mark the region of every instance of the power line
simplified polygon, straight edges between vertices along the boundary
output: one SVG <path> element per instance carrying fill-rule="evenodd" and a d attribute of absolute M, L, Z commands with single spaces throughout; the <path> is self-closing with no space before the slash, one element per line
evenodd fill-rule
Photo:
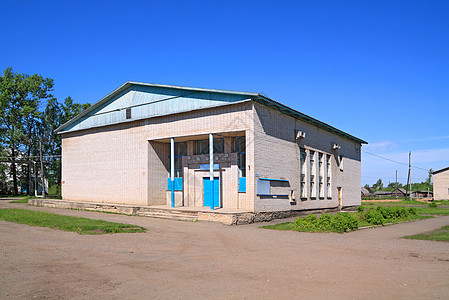
<path fill-rule="evenodd" d="M 361 151 L 377 157 L 380 158 L 393 162 L 399 164 L 403 165 L 408 167 L 409 165 L 405 163 L 400 162 L 384 157 L 381 156 L 364 150 Z M 410 166 L 413 168 L 414 168 L 426 171 L 426 172 L 430 172 L 428 171 L 430 170 L 422 168 L 414 166 Z"/>
<path fill-rule="evenodd" d="M 7 159 L 7 158 L 11 159 L 15 158 L 13 159 L 21 159 L 21 157 L 3 156 L 5 157 L 0 157 L 0 159 Z M 44 156 L 41 157 L 45 158 L 56 157 L 61 157 L 61 155 L 48 155 Z M 41 156 L 23 156 L 26 157 L 30 158 L 34 157 L 38 158 Z"/>

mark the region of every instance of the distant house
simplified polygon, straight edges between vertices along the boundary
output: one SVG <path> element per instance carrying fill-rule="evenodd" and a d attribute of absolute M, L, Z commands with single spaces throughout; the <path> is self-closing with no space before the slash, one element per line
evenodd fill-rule
<path fill-rule="evenodd" d="M 389 191 L 375 191 L 373 194 L 374 197 L 381 197 L 379 198 L 386 197 L 391 197 L 391 193 L 393 192 Z"/>
<path fill-rule="evenodd" d="M 431 191 L 412 191 L 412 198 L 431 198 L 433 196 L 433 192 Z"/>
<path fill-rule="evenodd" d="M 409 195 L 409 193 L 406 189 L 402 188 L 399 188 L 395 189 L 395 190 L 391 192 L 391 196 L 394 197 L 404 197 Z"/>
<path fill-rule="evenodd" d="M 448 167 L 435 171 L 432 173 L 433 177 L 433 192 L 434 200 L 449 200 L 449 167 Z"/>
<path fill-rule="evenodd" d="M 361 196 L 364 197 L 369 197 L 373 196 L 372 193 L 372 189 L 369 187 L 361 187 Z"/>

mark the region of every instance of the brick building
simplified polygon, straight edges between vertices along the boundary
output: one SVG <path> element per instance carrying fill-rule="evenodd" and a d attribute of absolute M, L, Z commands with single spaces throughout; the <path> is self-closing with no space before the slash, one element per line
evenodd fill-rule
<path fill-rule="evenodd" d="M 259 94 L 254 93 L 127 82 L 82 113 L 56 130 L 62 135 L 62 195 L 64 200 L 148 206 L 197 207 L 225 208 L 253 212 L 265 212 L 333 208 L 360 205 L 361 165 L 361 145 L 367 143 L 362 140 Z"/>
<path fill-rule="evenodd" d="M 433 196 L 434 200 L 449 200 L 449 167 L 448 167 L 433 172 Z"/>

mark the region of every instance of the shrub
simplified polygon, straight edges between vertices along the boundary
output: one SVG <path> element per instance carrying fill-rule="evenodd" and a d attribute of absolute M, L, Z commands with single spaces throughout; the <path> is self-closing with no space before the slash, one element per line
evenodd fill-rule
<path fill-rule="evenodd" d="M 317 226 L 319 229 L 326 230 L 331 230 L 331 224 L 332 216 L 329 214 L 323 213 L 320 217 L 317 222 Z"/>
<path fill-rule="evenodd" d="M 331 220 L 331 226 L 333 230 L 334 231 L 342 233 L 348 230 L 353 230 L 358 228 L 358 222 L 357 217 L 351 214 L 347 213 L 342 213 L 340 212 L 333 216 Z"/>
<path fill-rule="evenodd" d="M 430 202 L 428 205 L 428 207 L 432 208 L 436 208 L 439 206 L 434 202 Z"/>
<path fill-rule="evenodd" d="M 408 208 L 409 213 L 412 215 L 417 215 L 417 208 L 413 207 L 409 207 L 411 208 Z"/>
<path fill-rule="evenodd" d="M 361 206 L 358 206 L 357 209 L 358 212 L 362 212 L 366 209 L 365 208 L 362 204 Z"/>
<path fill-rule="evenodd" d="M 295 225 L 299 231 L 316 231 L 317 227 L 317 219 L 315 215 L 311 214 L 310 214 L 303 218 L 298 218 L 294 221 Z"/>
<path fill-rule="evenodd" d="M 48 195 L 50 196 L 61 197 L 61 186 L 59 185 L 53 185 L 48 188 Z"/>
<path fill-rule="evenodd" d="M 375 225 L 383 225 L 384 223 L 384 218 L 382 214 L 379 210 L 370 208 L 369 210 L 365 211 L 365 220 L 369 223 Z"/>

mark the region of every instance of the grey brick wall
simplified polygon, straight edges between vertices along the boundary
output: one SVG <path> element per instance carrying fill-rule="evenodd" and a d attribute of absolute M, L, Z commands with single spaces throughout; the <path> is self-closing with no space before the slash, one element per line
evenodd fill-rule
<path fill-rule="evenodd" d="M 449 170 L 447 170 L 433 175 L 433 184 L 434 200 L 449 200 Z"/>
<path fill-rule="evenodd" d="M 254 155 L 256 176 L 288 180 L 290 187 L 284 189 L 284 192 L 292 189 L 295 196 L 295 202 L 282 198 L 256 197 L 255 211 L 265 211 L 299 209 L 329 208 L 338 206 L 337 187 L 342 187 L 342 206 L 360 205 L 361 201 L 360 193 L 361 177 L 361 148 L 359 144 L 284 114 L 256 102 L 254 108 L 255 113 L 254 146 L 255 151 Z M 300 174 L 299 167 L 299 147 L 331 155 L 332 179 L 331 185 L 332 189 L 332 197 L 321 199 L 317 196 L 314 200 L 310 196 L 306 199 L 300 199 L 299 194 Z M 341 172 L 336 160 L 339 155 L 343 155 L 344 168 Z M 306 133 L 306 138 L 296 141 L 295 134 L 298 130 Z M 332 149 L 333 144 L 340 144 L 342 148 L 336 151 Z M 305 165 L 309 164 L 309 154 Z M 316 167 L 318 167 L 318 159 L 316 158 Z M 308 179 L 306 189 L 309 190 Z M 317 169 L 315 174 L 319 174 Z"/>

